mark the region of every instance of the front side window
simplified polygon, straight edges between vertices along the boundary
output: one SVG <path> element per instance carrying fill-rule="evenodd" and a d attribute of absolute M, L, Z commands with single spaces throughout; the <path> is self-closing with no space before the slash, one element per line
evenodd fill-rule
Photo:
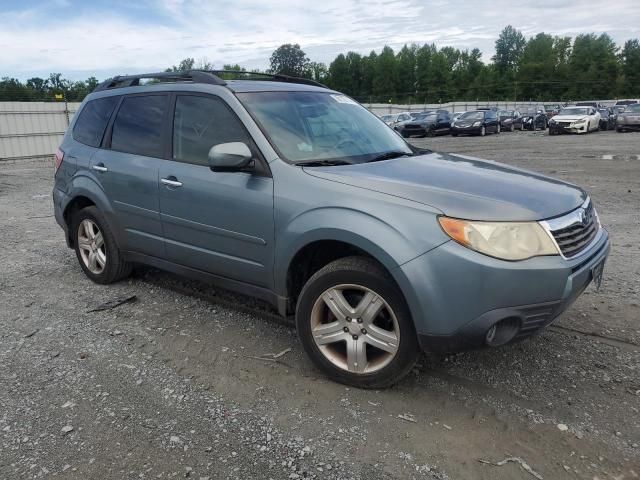
<path fill-rule="evenodd" d="M 254 92 L 238 93 L 237 96 L 260 126 L 281 157 L 286 161 L 298 163 L 338 160 L 348 163 L 361 163 L 371 161 L 391 152 L 401 155 L 412 155 L 413 151 L 401 137 L 388 127 L 378 118 L 356 102 L 341 94 L 320 92 L 292 91 L 294 92 Z"/>
<path fill-rule="evenodd" d="M 235 142 L 242 142 L 251 147 L 252 143 L 248 134 L 240 121 L 223 100 L 216 97 L 207 96 L 179 95 L 176 100 L 173 128 L 173 156 L 175 160 L 202 165 L 208 165 L 208 152 L 214 146 L 222 143 Z"/>
<path fill-rule="evenodd" d="M 118 151 L 152 157 L 162 157 L 163 149 L 162 127 L 167 107 L 168 96 L 164 95 L 158 95 L 140 96 L 136 95 L 124 99 L 115 119 L 112 131 L 111 148 Z"/>
<path fill-rule="evenodd" d="M 72 135 L 75 140 L 89 146 L 98 147 L 101 143 L 107 124 L 120 97 L 116 96 L 111 96 L 92 100 L 87 103 L 82 110 L 75 124 Z"/>

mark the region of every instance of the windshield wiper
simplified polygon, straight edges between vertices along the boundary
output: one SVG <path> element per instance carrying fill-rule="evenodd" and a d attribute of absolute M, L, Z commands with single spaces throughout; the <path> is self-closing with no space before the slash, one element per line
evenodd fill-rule
<path fill-rule="evenodd" d="M 295 162 L 294 164 L 300 166 L 308 166 L 312 167 L 321 166 L 326 166 L 349 165 L 353 164 L 344 160 L 336 159 L 326 159 L 324 160 L 312 160 Z"/>
<path fill-rule="evenodd" d="M 392 159 L 397 158 L 404 156 L 410 156 L 413 154 L 402 151 L 390 151 L 379 154 L 378 156 L 374 157 L 370 160 L 369 159 L 367 163 L 380 161 Z"/>

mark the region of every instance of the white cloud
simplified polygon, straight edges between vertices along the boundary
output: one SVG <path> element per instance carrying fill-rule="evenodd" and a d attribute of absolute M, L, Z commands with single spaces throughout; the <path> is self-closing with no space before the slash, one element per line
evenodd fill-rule
<path fill-rule="evenodd" d="M 323 0 L 319 2 L 238 0 L 234 2 L 197 0 L 150 0 L 108 10 L 83 3 L 81 7 L 60 7 L 69 4 L 69 0 L 60 0 L 58 7 L 50 10 L 37 9 L 0 13 L 0 62 L 3 74 L 21 77 L 55 71 L 78 77 L 163 69 L 188 56 L 198 58 L 207 57 L 219 68 L 224 63 L 239 63 L 249 67 L 266 68 L 271 51 L 283 43 L 300 43 L 313 60 L 329 62 L 339 53 L 351 50 L 367 53 L 386 44 L 396 47 L 412 42 L 454 46 L 458 48 L 481 48 L 487 60 L 493 54 L 493 41 L 505 25 L 512 24 L 529 36 L 541 31 L 553 34 L 574 35 L 583 32 L 609 32 L 619 43 L 639 33 L 640 11 L 635 0 L 617 0 L 602 8 L 601 2 L 582 1 L 579 9 L 559 4 L 555 1 L 539 1 L 531 5 L 514 2 L 506 9 L 490 0 L 468 2 L 436 0 Z"/>

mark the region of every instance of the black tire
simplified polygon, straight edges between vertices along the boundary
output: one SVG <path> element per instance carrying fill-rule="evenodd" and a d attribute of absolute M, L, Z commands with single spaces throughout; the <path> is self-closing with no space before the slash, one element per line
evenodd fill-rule
<path fill-rule="evenodd" d="M 453 137 L 457 137 L 458 135 L 458 133 L 452 132 L 451 135 Z"/>
<path fill-rule="evenodd" d="M 496 127 L 496 132 L 494 133 L 499 134 L 501 133 L 501 126 L 499 123 Z"/>
<path fill-rule="evenodd" d="M 624 132 L 624 129 L 620 127 L 617 127 L 616 130 L 619 134 L 620 133 Z"/>
<path fill-rule="evenodd" d="M 415 363 L 419 352 L 417 339 L 410 313 L 403 295 L 385 269 L 373 260 L 365 257 L 353 256 L 333 261 L 315 273 L 304 286 L 298 299 L 296 311 L 296 324 L 298 335 L 306 353 L 317 367 L 335 381 L 360 388 L 380 388 L 387 387 L 397 382 L 409 372 Z M 355 373 L 332 363 L 318 347 L 312 335 L 312 314 L 314 305 L 324 292 L 333 287 L 348 284 L 362 286 L 374 292 L 390 306 L 396 316 L 399 332 L 399 341 L 395 355 L 389 363 L 372 373 Z"/>
<path fill-rule="evenodd" d="M 403 131 L 404 132 L 401 132 L 402 137 L 405 138 L 409 138 L 410 135 L 407 133 Z"/>
<path fill-rule="evenodd" d="M 515 130 L 515 125 L 512 123 L 510 127 L 510 132 L 514 132 Z"/>
<path fill-rule="evenodd" d="M 486 135 L 486 127 L 484 125 L 480 127 L 482 128 L 481 129 L 479 135 L 483 137 Z"/>
<path fill-rule="evenodd" d="M 435 131 L 432 129 L 428 129 L 426 132 L 426 136 L 431 138 L 435 137 Z"/>
<path fill-rule="evenodd" d="M 118 247 L 111 229 L 104 216 L 96 206 L 90 206 L 77 211 L 74 215 L 71 223 L 74 247 L 79 264 L 86 275 L 94 282 L 100 284 L 109 284 L 120 280 L 129 276 L 132 270 L 132 264 L 124 260 Z M 97 226 L 103 237 L 106 254 L 106 263 L 101 273 L 95 273 L 89 270 L 81 255 L 78 238 L 80 223 L 86 219 L 90 220 Z"/>
<path fill-rule="evenodd" d="M 520 125 L 520 130 L 523 131 L 525 130 L 525 125 L 523 121 Z"/>

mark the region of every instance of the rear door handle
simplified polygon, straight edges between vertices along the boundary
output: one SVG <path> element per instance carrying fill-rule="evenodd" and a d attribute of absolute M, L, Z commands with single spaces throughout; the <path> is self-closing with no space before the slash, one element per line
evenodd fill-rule
<path fill-rule="evenodd" d="M 92 168 L 97 171 L 102 172 L 107 172 L 108 170 L 108 168 L 103 165 L 105 164 L 100 163 L 99 164 L 93 165 Z"/>
<path fill-rule="evenodd" d="M 176 177 L 170 176 L 172 177 L 167 178 L 163 178 L 159 181 L 165 185 L 173 187 L 180 187 L 184 184 L 183 183 L 177 180 Z"/>

